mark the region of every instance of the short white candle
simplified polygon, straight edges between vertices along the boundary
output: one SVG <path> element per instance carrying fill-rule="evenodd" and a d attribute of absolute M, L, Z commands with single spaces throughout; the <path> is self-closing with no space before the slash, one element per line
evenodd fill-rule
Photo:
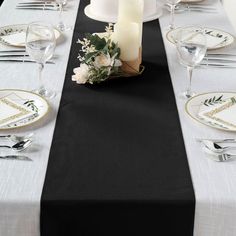
<path fill-rule="evenodd" d="M 139 50 L 140 46 L 139 41 L 139 35 L 140 33 L 139 28 L 140 28 L 138 23 L 132 22 L 134 23 L 130 22 L 129 23 L 121 21 L 114 25 L 114 32 L 112 38 L 115 42 L 117 42 L 119 47 L 121 50 L 121 55 L 120 57 L 122 61 L 131 61 L 136 60 L 139 56 Z"/>

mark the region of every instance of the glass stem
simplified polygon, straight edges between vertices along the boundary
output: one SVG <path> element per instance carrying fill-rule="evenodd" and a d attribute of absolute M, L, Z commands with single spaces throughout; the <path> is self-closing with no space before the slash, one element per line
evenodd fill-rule
<path fill-rule="evenodd" d="M 174 29 L 174 19 L 175 9 L 176 5 L 172 5 L 171 3 L 171 18 L 170 25 L 170 29 Z"/>
<path fill-rule="evenodd" d="M 186 96 L 190 98 L 192 96 L 192 92 L 191 88 L 192 84 L 192 76 L 194 67 L 188 66 L 187 69 L 187 71 L 189 79 L 189 86 L 186 92 Z"/>
<path fill-rule="evenodd" d="M 43 85 L 42 78 L 42 72 L 44 68 L 44 64 L 43 63 L 39 63 L 38 66 L 38 70 L 39 84 L 39 92 L 40 94 L 44 92 L 45 90 L 45 89 Z"/>
<path fill-rule="evenodd" d="M 63 4 L 61 2 L 59 5 L 59 24 L 63 24 L 62 17 L 63 8 Z"/>

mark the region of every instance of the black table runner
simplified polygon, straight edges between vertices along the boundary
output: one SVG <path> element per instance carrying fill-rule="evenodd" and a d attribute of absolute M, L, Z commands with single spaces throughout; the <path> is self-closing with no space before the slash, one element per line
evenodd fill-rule
<path fill-rule="evenodd" d="M 193 232 L 195 201 L 191 179 L 181 131 L 162 38 L 158 20 L 144 24 L 143 51 L 143 64 L 146 68 L 144 73 L 140 77 L 119 79 L 92 86 L 78 85 L 70 80 L 74 67 L 77 67 L 79 62 L 77 58 L 80 47 L 76 42 L 78 38 L 83 38 L 85 32 L 99 32 L 104 31 L 105 24 L 90 19 L 85 16 L 83 10 L 89 1 L 85 0 L 81 2 L 77 18 L 62 97 L 49 159 L 48 167 L 41 200 L 41 236 L 64 236 L 68 235 L 89 236 L 103 236 L 174 235 L 191 236 Z"/>

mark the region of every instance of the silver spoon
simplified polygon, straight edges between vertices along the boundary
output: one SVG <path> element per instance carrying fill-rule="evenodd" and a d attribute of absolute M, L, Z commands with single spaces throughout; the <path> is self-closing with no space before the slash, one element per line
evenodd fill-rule
<path fill-rule="evenodd" d="M 236 146 L 227 146 L 223 147 L 217 143 L 209 140 L 203 140 L 202 142 L 204 146 L 213 152 L 218 153 L 222 153 L 228 150 L 231 150 L 236 149 Z"/>
<path fill-rule="evenodd" d="M 235 157 L 236 157 L 236 155 L 234 155 L 227 153 L 216 153 L 205 147 L 203 149 L 204 151 L 211 160 L 219 162 L 224 162 Z"/>
<path fill-rule="evenodd" d="M 24 150 L 31 145 L 32 141 L 33 140 L 26 139 L 17 143 L 12 146 L 2 145 L 0 145 L 0 148 L 6 148 L 11 149 L 15 151 L 22 151 Z"/>
<path fill-rule="evenodd" d="M 5 138 L 10 140 L 14 142 L 18 142 L 23 141 L 23 140 L 32 138 L 34 135 L 34 133 L 28 133 L 30 134 L 19 136 L 21 135 L 12 135 L 14 134 L 10 135 L 12 134 L 8 135 L 0 135 L 0 138 Z"/>

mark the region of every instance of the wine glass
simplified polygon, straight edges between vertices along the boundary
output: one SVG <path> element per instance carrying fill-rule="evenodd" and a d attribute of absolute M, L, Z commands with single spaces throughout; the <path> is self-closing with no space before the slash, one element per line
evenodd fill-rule
<path fill-rule="evenodd" d="M 171 14 L 171 18 L 169 26 L 170 31 L 171 30 L 175 28 L 174 19 L 176 5 L 182 0 L 166 0 L 167 4 L 168 5 L 170 6 Z"/>
<path fill-rule="evenodd" d="M 56 0 L 56 4 L 57 2 L 59 6 L 59 22 L 57 26 L 57 27 L 61 32 L 66 31 L 71 29 L 71 27 L 66 27 L 66 26 L 62 19 L 62 14 L 64 9 L 63 9 L 66 4 L 67 4 L 67 0 Z"/>
<path fill-rule="evenodd" d="M 181 97 L 189 99 L 193 96 L 194 96 L 194 92 L 192 92 L 191 87 L 193 70 L 195 66 L 199 64 L 203 59 L 206 53 L 207 49 L 206 37 L 204 29 L 200 27 L 186 27 L 181 29 L 177 35 L 177 53 L 181 64 L 185 66 L 187 66 L 187 70 L 189 79 L 189 86 L 187 90 L 183 93 Z"/>
<path fill-rule="evenodd" d="M 35 92 L 42 96 L 47 98 L 51 98 L 55 96 L 55 92 L 47 90 L 44 86 L 42 80 L 42 72 L 44 68 L 45 64 L 53 55 L 55 49 L 56 43 L 53 27 L 49 24 L 44 22 L 33 22 L 28 25 L 26 33 L 26 50 L 33 61 L 34 60 L 38 65 L 38 73 L 39 81 L 40 85 L 38 89 L 34 90 L 34 92 Z"/>

